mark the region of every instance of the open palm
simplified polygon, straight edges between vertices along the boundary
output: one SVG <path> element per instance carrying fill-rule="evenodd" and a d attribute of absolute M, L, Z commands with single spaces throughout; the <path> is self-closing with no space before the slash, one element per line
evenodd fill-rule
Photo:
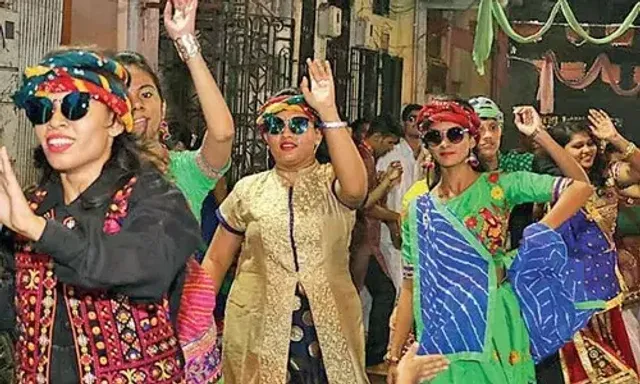
<path fill-rule="evenodd" d="M 309 76 L 310 80 L 306 77 L 304 77 L 301 84 L 301 89 L 308 105 L 320 113 L 324 111 L 337 109 L 336 108 L 334 79 L 329 61 L 307 59 L 307 63 L 309 70 Z"/>
<path fill-rule="evenodd" d="M 198 0 L 168 0 L 165 7 L 164 14 L 164 24 L 167 31 L 172 40 L 175 40 L 182 36 L 190 34 L 195 35 L 195 27 L 196 15 L 198 4 Z"/>
<path fill-rule="evenodd" d="M 0 222 L 15 232 L 22 233 L 27 227 L 30 220 L 36 217 L 30 208 L 14 173 L 5 147 L 0 148 Z"/>
<path fill-rule="evenodd" d="M 588 119 L 591 124 L 590 128 L 592 132 L 598 139 L 603 140 L 609 141 L 617 136 L 618 132 L 612 120 L 608 114 L 602 110 L 598 110 L 590 109 Z"/>

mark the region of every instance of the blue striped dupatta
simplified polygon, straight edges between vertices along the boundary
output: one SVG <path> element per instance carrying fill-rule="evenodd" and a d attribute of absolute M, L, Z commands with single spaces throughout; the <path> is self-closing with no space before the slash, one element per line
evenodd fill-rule
<path fill-rule="evenodd" d="M 488 361 L 492 337 L 490 325 L 496 303 L 498 286 L 496 270 L 500 263 L 448 208 L 429 193 L 415 200 L 416 217 L 415 238 L 418 257 L 421 321 L 424 327 L 420 339 L 419 354 L 445 354 L 452 360 L 473 360 Z M 519 249 L 508 271 L 508 276 L 521 308 L 521 312 L 529 332 L 532 356 L 536 362 L 557 351 L 580 329 L 584 327 L 596 309 L 576 306 L 572 293 L 575 282 L 576 273 L 567 273 L 567 249 L 560 235 L 543 224 L 534 224 L 526 229 L 523 244 Z"/>

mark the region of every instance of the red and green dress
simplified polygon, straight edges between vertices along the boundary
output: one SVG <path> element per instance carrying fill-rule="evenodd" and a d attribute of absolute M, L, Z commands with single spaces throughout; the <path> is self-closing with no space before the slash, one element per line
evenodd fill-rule
<path fill-rule="evenodd" d="M 483 174 L 463 193 L 447 201 L 441 201 L 431 194 L 424 195 L 411 203 L 403 224 L 403 257 L 405 265 L 405 277 L 414 279 L 413 306 L 422 353 L 443 353 L 451 360 L 450 368 L 431 381 L 436 384 L 476 383 L 499 384 L 519 384 L 536 382 L 531 340 L 537 340 L 531 333 L 531 324 L 526 324 L 523 306 L 527 311 L 530 306 L 517 297 L 510 273 L 508 281 L 503 271 L 510 268 L 516 254 L 508 252 L 508 233 L 509 219 L 514 206 L 525 203 L 540 203 L 553 201 L 570 182 L 566 179 L 524 172 L 505 173 L 496 172 Z M 546 234 L 557 242 L 554 252 L 561 251 L 564 246 L 559 235 L 546 227 Z M 569 312 L 575 307 L 565 299 Z M 530 265 L 525 268 L 536 269 Z"/>

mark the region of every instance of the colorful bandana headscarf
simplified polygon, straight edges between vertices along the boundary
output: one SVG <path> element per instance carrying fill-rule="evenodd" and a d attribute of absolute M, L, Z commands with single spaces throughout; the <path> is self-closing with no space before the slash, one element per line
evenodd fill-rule
<path fill-rule="evenodd" d="M 315 122 L 321 121 L 319 117 L 316 113 L 306 102 L 303 95 L 289 95 L 277 96 L 270 99 L 258 110 L 259 116 L 256 122 L 259 127 L 264 123 L 264 117 L 268 115 L 275 115 L 284 111 L 291 111 L 305 114 L 310 119 Z"/>
<path fill-rule="evenodd" d="M 130 81 L 129 73 L 123 65 L 116 61 L 86 50 L 70 50 L 56 55 L 41 62 L 35 66 L 26 68 L 23 77 L 23 83 L 21 87 L 13 96 L 14 103 L 19 108 L 25 108 L 26 101 L 33 97 L 45 97 L 53 93 L 70 92 L 76 91 L 89 93 L 93 99 L 100 101 L 113 110 L 123 123 L 127 132 L 131 132 L 133 128 L 132 106 L 126 90 Z M 109 79 L 100 73 L 112 74 L 124 84 L 124 88 L 115 81 Z"/>
<path fill-rule="evenodd" d="M 503 113 L 495 102 L 489 98 L 480 96 L 470 99 L 469 102 L 476 112 L 481 119 L 493 119 L 497 121 L 501 126 L 504 121 L 504 115 Z"/>
<path fill-rule="evenodd" d="M 459 125 L 464 128 L 468 129 L 471 136 L 477 137 L 479 128 L 481 124 L 480 119 L 475 111 L 454 101 L 444 100 L 433 100 L 421 109 L 417 119 L 417 125 L 424 134 L 423 122 L 428 121 L 433 123 L 438 122 L 451 122 Z"/>

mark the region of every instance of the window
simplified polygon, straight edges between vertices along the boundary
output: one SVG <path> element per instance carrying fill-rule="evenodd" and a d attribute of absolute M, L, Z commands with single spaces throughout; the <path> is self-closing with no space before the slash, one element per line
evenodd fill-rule
<path fill-rule="evenodd" d="M 377 15 L 384 16 L 385 16 L 389 15 L 390 9 L 390 0 L 373 0 L 373 13 Z"/>
<path fill-rule="evenodd" d="M 14 22 L 10 21 L 6 21 L 5 23 L 4 34 L 5 38 L 9 40 L 15 39 L 15 26 Z"/>

